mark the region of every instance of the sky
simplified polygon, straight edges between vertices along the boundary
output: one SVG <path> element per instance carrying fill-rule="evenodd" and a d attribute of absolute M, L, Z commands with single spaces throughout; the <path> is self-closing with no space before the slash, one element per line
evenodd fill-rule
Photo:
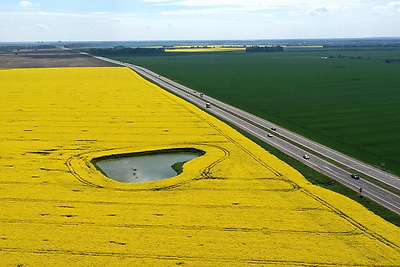
<path fill-rule="evenodd" d="M 254 39 L 343 38 L 388 37 L 400 37 L 400 1 L 369 0 L 202 0 L 10 0 L 0 0 L 0 42 L 49 41 L 133 41 L 156 40 L 231 40 Z"/>

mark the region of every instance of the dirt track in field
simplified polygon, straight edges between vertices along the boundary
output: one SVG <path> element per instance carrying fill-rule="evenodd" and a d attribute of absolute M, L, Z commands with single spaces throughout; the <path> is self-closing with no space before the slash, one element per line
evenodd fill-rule
<path fill-rule="evenodd" d="M 61 49 L 43 49 L 39 50 L 22 50 L 17 52 L 9 53 L 0 53 L 0 68 L 6 69 L 21 68 L 47 68 L 70 67 L 105 67 L 116 66 L 114 64 L 95 59 L 89 56 L 80 54 L 73 51 Z"/>

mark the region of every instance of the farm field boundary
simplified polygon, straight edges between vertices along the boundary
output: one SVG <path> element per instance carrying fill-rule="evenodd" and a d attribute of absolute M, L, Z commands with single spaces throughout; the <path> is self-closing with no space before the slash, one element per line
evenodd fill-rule
<path fill-rule="evenodd" d="M 71 67 L 112 67 L 117 65 L 107 62 L 101 61 L 87 55 L 83 55 L 70 50 L 58 48 L 54 48 L 50 49 L 24 49 L 13 52 L 0 52 L 0 69 L 29 68 L 48 68 Z"/>

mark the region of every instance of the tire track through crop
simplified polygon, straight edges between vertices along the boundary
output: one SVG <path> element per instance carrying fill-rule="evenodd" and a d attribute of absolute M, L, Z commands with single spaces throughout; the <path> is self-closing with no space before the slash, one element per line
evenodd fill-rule
<path fill-rule="evenodd" d="M 231 265 L 243 264 L 247 264 L 283 266 L 319 266 L 323 267 L 336 266 L 342 266 L 344 265 L 339 263 L 321 262 L 291 261 L 289 260 L 265 259 L 253 258 L 235 257 L 234 259 L 226 257 L 207 257 L 195 256 L 173 255 L 161 255 L 153 254 L 135 253 L 113 252 L 89 251 L 44 249 L 31 249 L 24 252 L 34 254 L 45 254 L 81 256 L 102 257 L 132 258 L 139 259 L 149 259 L 173 261 L 180 261 L 183 265 L 182 261 L 186 261 L 190 264 L 191 261 L 200 262 L 206 264 L 227 263 Z M 387 265 L 355 264 L 354 264 L 346 264 L 346 266 L 371 267 L 378 267 L 389 266 Z M 19 252 L 19 248 L 12 248 L 0 247 L 0 249 L 9 253 Z M 171 263 L 178 266 L 178 263 Z"/>
<path fill-rule="evenodd" d="M 230 153 L 228 150 L 223 147 L 212 144 L 197 143 L 197 145 L 203 145 L 213 147 L 218 149 L 223 152 L 223 156 L 210 164 L 200 171 L 200 177 L 195 177 L 192 179 L 187 180 L 171 185 L 148 189 L 144 188 L 139 188 L 135 189 L 129 188 L 121 188 L 107 187 L 107 189 L 122 191 L 151 191 L 166 190 L 176 188 L 197 180 L 204 179 L 212 179 L 211 171 L 213 167 L 217 165 L 229 157 Z M 84 178 L 76 169 L 73 162 L 77 160 L 85 163 L 89 174 L 93 174 L 94 170 L 92 169 L 94 168 L 93 164 L 89 162 L 87 156 L 95 152 L 105 152 L 115 150 L 113 149 L 107 149 L 101 150 L 91 151 L 74 156 L 69 158 L 65 163 L 68 168 L 70 173 L 79 181 L 89 186 L 97 188 L 105 188 L 105 186 L 99 185 L 89 180 Z M 196 145 L 196 142 L 190 145 Z"/>

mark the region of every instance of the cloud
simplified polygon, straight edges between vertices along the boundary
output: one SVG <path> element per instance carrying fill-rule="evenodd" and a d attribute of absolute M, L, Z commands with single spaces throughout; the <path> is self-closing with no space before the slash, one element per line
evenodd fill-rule
<path fill-rule="evenodd" d="M 172 2 L 174 0 L 142 0 L 145 2 L 160 3 L 168 2 Z"/>
<path fill-rule="evenodd" d="M 120 18 L 111 18 L 110 20 L 113 22 L 121 23 L 122 21 L 122 19 Z"/>
<path fill-rule="evenodd" d="M 31 2 L 27 1 L 20 1 L 18 5 L 21 7 L 29 7 L 33 5 Z"/>
<path fill-rule="evenodd" d="M 400 1 L 392 1 L 394 2 L 390 2 L 385 5 L 383 5 L 375 6 L 373 10 L 375 14 L 386 15 L 400 13 Z"/>
<path fill-rule="evenodd" d="M 225 14 L 223 15 L 230 14 L 243 12 L 246 10 L 236 8 L 222 7 L 214 7 L 216 8 L 211 8 L 191 9 L 183 9 L 167 11 L 164 11 L 160 13 L 161 15 L 172 16 L 176 16 L 183 15 L 181 16 L 190 15 L 218 15 Z"/>
<path fill-rule="evenodd" d="M 243 1 L 237 2 L 239 1 L 233 1 L 221 0 L 217 1 L 207 0 L 184 0 L 182 1 L 174 1 L 169 3 L 172 5 L 182 6 L 193 7 L 203 7 L 222 6 L 239 6 L 243 5 Z"/>
<path fill-rule="evenodd" d="M 321 0 L 306 0 L 302 1 L 292 0 L 278 0 L 280 1 L 272 0 L 217 0 L 173 0 L 143 0 L 146 2 L 151 2 L 174 6 L 193 7 L 226 7 L 230 6 L 239 7 L 250 9 L 255 9 L 262 10 L 274 8 L 309 8 L 316 5 L 320 4 Z M 331 5 L 340 3 L 340 2 L 344 3 L 348 2 L 345 0 L 328 0 L 324 1 L 327 5 Z M 363 0 L 355 0 L 356 2 Z"/>
<path fill-rule="evenodd" d="M 318 15 L 324 13 L 328 13 L 329 11 L 327 7 L 319 7 L 314 9 L 309 13 L 312 15 Z"/>
<path fill-rule="evenodd" d="M 212 0 L 183 0 L 179 1 L 157 0 L 144 0 L 147 1 L 157 1 L 161 5 L 165 6 L 176 7 L 171 9 L 160 12 L 161 15 L 173 16 L 202 15 L 210 15 L 222 17 L 227 15 L 250 14 L 253 12 L 261 13 L 266 11 L 277 10 L 283 8 L 280 4 L 275 3 L 269 4 L 264 1 L 271 2 L 268 0 L 254 0 L 250 1 L 236 0 L 220 0 L 216 1 Z"/>
<path fill-rule="evenodd" d="M 359 8 L 365 4 L 365 0 L 353 0 L 351 3 L 346 0 L 325 0 L 323 7 L 320 0 L 306 0 L 302 1 L 290 0 L 250 0 L 217 0 L 143 0 L 147 2 L 152 2 L 160 6 L 168 6 L 169 8 L 161 13 L 163 15 L 214 15 L 220 12 L 221 16 L 228 14 L 243 13 L 252 14 L 267 12 L 280 12 L 286 14 L 294 13 L 298 15 L 314 15 L 314 16 L 331 13 L 335 14 L 347 12 L 353 9 Z"/>
<path fill-rule="evenodd" d="M 347 13 L 351 11 L 351 8 L 344 6 L 322 6 L 324 7 L 320 7 L 314 8 L 306 13 L 309 15 L 314 16 L 318 16 L 326 14 L 331 14 L 336 15 L 343 14 Z"/>
<path fill-rule="evenodd" d="M 50 30 L 50 27 L 46 25 L 42 24 L 36 24 L 36 26 L 43 30 Z"/>
<path fill-rule="evenodd" d="M 20 17 L 42 18 L 46 18 L 50 19 L 52 18 L 56 19 L 65 18 L 72 18 L 70 19 L 77 18 L 75 19 L 84 18 L 97 18 L 102 19 L 125 18 L 134 17 L 137 15 L 130 13 L 120 13 L 100 12 L 78 13 L 62 13 L 48 12 L 40 11 L 38 12 L 0 12 L 1 17 L 2 16 L 14 16 L 15 18 Z"/>
<path fill-rule="evenodd" d="M 400 0 L 300 0 L 142 0 L 130 1 L 143 3 L 129 5 L 117 4 L 131 2 L 127 0 L 116 0 L 113 5 L 89 7 L 85 4 L 80 7 L 78 3 L 83 3 L 88 1 L 52 1 L 54 5 L 45 4 L 45 0 L 8 0 L 14 2 L 14 6 L 6 6 L 0 12 L 0 40 L 19 40 L 23 39 L 36 40 L 36 36 L 41 34 L 43 38 L 54 39 L 66 39 L 70 38 L 83 40 L 118 39 L 217 39 L 245 39 L 343 37 L 388 36 L 400 36 L 400 27 L 393 27 L 400 23 Z M 77 2 L 75 6 L 67 5 L 68 2 Z M 42 3 L 41 7 L 38 2 Z"/>

